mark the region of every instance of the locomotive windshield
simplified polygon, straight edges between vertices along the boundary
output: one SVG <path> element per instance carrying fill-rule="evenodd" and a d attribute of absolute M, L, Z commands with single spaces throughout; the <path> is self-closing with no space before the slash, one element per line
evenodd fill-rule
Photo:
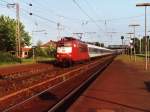
<path fill-rule="evenodd" d="M 63 44 L 59 44 L 58 47 L 71 47 L 72 46 L 71 43 L 61 43 Z"/>
<path fill-rule="evenodd" d="M 57 53 L 71 53 L 72 51 L 72 44 L 70 43 L 59 43 L 57 47 Z"/>

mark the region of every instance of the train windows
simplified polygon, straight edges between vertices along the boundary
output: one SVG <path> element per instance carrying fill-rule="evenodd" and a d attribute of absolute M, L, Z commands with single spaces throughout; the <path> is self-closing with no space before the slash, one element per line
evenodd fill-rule
<path fill-rule="evenodd" d="M 89 47 L 88 50 L 91 54 L 92 51 L 92 48 Z"/>
<path fill-rule="evenodd" d="M 90 48 L 89 46 L 89 51 L 90 53 L 94 53 L 95 52 L 94 48 Z"/>
<path fill-rule="evenodd" d="M 87 46 L 81 45 L 79 47 L 79 51 L 82 52 L 87 52 Z"/>

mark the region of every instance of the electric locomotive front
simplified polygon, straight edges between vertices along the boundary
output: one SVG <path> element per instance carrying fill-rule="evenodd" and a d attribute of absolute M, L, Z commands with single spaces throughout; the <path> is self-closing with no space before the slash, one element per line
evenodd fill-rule
<path fill-rule="evenodd" d="M 57 62 L 63 63 L 66 62 L 71 62 L 72 58 L 72 49 L 73 51 L 72 46 L 73 41 L 71 41 L 65 38 L 62 38 L 61 40 L 57 42 L 57 55 L 56 56 Z"/>
<path fill-rule="evenodd" d="M 65 37 L 63 38 L 59 41 L 57 43 L 57 53 L 56 58 L 57 62 L 62 63 L 69 64 L 67 63 L 72 64 L 74 62 L 78 62 L 86 60 L 90 59 L 89 58 L 87 44 L 77 39 L 70 37 Z"/>

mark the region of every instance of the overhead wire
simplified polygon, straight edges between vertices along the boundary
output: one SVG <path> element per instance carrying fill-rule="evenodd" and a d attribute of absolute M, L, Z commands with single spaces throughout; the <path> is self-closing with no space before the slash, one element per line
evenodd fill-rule
<path fill-rule="evenodd" d="M 0 6 L 5 7 L 6 9 L 6 5 L 2 4 L 0 4 Z"/>
<path fill-rule="evenodd" d="M 57 24 L 59 23 L 60 24 L 60 26 L 64 27 L 65 29 L 67 29 L 69 32 L 73 32 L 71 31 L 72 28 L 69 26 L 61 24 L 58 22 L 50 19 L 44 16 L 42 16 L 38 14 L 39 12 L 36 11 L 33 11 L 32 15 L 33 14 L 33 16 L 37 17 L 43 20 L 47 21 L 52 23 Z M 36 7 L 40 9 L 43 9 L 44 11 L 43 12 L 48 12 L 46 15 L 49 15 L 50 14 L 49 11 L 47 11 L 47 9 L 43 9 L 42 7 L 39 7 L 39 6 L 42 6 L 38 4 L 38 2 L 33 2 L 36 3 Z M 29 5 L 29 3 L 26 2 L 23 2 L 24 4 Z M 50 9 L 50 12 L 52 12 L 52 10 Z M 37 12 L 37 13 L 34 13 L 34 12 Z M 32 4 L 32 3 L 30 2 Z M 39 5 L 39 6 L 38 5 Z M 45 8 L 45 7 L 44 7 Z M 34 9 L 35 9 L 35 8 Z"/>
<path fill-rule="evenodd" d="M 94 23 L 100 31 L 103 30 L 95 21 L 90 15 L 89 17 L 89 14 L 78 4 L 79 3 L 75 1 L 77 0 L 73 0 L 73 3 L 80 9 L 82 13 L 88 17 L 93 23 L 94 21 Z"/>
<path fill-rule="evenodd" d="M 38 14 L 37 13 L 39 12 L 35 13 L 35 10 L 32 14 L 32 16 L 36 17 L 43 20 L 48 22 L 51 23 L 55 24 L 56 26 L 58 23 L 58 22 L 50 19 L 44 16 L 42 16 Z M 66 25 L 60 24 L 60 26 L 64 27 L 68 30 L 71 31 L 71 28 L 70 27 Z M 27 10 L 22 8 L 22 11 L 23 9 L 26 13 L 30 14 L 28 13 L 32 13 L 28 11 Z"/>
<path fill-rule="evenodd" d="M 89 8 L 87 9 L 90 9 L 93 14 L 98 17 L 99 17 L 99 16 L 91 5 L 88 1 L 89 0 L 84 0 L 85 4 L 86 3 Z"/>
<path fill-rule="evenodd" d="M 78 22 L 78 23 L 82 21 L 85 21 L 78 18 L 68 17 L 58 13 L 51 9 L 50 8 L 46 9 L 47 8 L 43 5 L 43 7 L 41 7 L 42 4 L 38 5 L 40 4 L 36 1 L 33 2 L 36 3 L 36 7 L 37 7 L 44 10 L 44 12 L 50 13 L 51 11 L 51 15 L 52 14 L 57 17 L 64 17 L 62 18 L 70 21 Z M 22 2 L 28 5 L 28 3 L 24 1 Z"/>
<path fill-rule="evenodd" d="M 4 0 L 0 0 L 0 1 L 6 3 L 10 3 Z"/>

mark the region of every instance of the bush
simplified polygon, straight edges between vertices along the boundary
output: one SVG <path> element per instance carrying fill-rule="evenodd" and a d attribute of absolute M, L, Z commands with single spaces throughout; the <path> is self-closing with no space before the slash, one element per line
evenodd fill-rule
<path fill-rule="evenodd" d="M 1 52 L 0 50 L 0 64 L 9 63 L 17 63 L 21 62 L 21 59 L 20 59 L 13 55 L 7 52 Z"/>

